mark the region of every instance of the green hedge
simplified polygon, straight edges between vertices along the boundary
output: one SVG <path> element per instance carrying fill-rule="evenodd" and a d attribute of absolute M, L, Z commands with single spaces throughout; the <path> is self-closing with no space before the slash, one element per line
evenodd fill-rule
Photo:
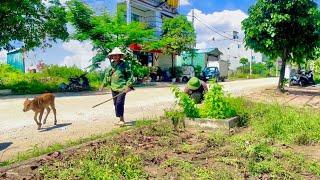
<path fill-rule="evenodd" d="M 24 74 L 16 70 L 10 66 L 5 64 L 0 64 L 0 89 L 10 89 L 16 94 L 35 94 L 47 92 L 58 92 L 59 88 L 59 84 L 68 82 L 68 78 L 71 77 L 78 76 L 84 73 L 84 71 L 76 67 L 69 67 L 53 65 L 46 67 L 43 72 L 35 73 L 28 73 Z M 92 72 L 87 75 L 91 86 L 94 90 L 98 88 L 103 78 L 103 72 Z"/>

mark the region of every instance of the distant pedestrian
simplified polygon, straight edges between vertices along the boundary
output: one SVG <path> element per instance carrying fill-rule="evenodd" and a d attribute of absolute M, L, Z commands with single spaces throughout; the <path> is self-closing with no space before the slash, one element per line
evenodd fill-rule
<path fill-rule="evenodd" d="M 124 111 L 125 99 L 126 93 L 130 92 L 132 90 L 133 84 L 133 75 L 131 69 L 131 68 L 127 62 L 123 60 L 124 56 L 124 54 L 119 48 L 115 48 L 108 56 L 111 61 L 112 61 L 111 64 L 110 68 L 106 71 L 105 77 L 103 81 L 103 83 L 100 88 L 101 92 L 104 86 L 105 86 L 111 89 L 112 93 L 112 96 L 116 98 L 113 99 L 115 109 L 116 117 L 118 117 L 120 121 L 116 124 L 119 125 L 124 125 L 125 122 L 124 117 Z"/>
<path fill-rule="evenodd" d="M 204 100 L 204 96 L 207 91 L 208 91 L 208 87 L 206 83 L 205 82 L 201 80 L 196 77 L 192 77 L 188 82 L 185 88 L 184 92 L 190 96 L 195 102 L 199 104 L 200 103 Z"/>

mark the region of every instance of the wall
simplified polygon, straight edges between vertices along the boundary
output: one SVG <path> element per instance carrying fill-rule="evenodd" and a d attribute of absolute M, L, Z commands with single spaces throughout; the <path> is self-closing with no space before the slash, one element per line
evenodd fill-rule
<path fill-rule="evenodd" d="M 235 70 L 239 67 L 243 65 L 240 64 L 240 59 L 243 57 L 248 58 L 250 61 L 251 57 L 251 50 L 249 49 L 247 50 L 244 45 L 245 44 L 239 43 L 234 43 L 230 45 L 229 44 L 229 49 L 220 49 L 223 54 L 221 57 L 222 60 L 230 61 L 230 64 L 229 69 L 234 71 Z M 262 54 L 260 53 L 256 53 L 253 51 L 252 50 L 252 55 L 254 58 L 253 62 L 262 62 Z"/>
<path fill-rule="evenodd" d="M 154 61 L 154 66 L 158 66 L 159 67 L 163 70 L 167 70 L 172 67 L 172 64 L 171 55 L 168 55 L 160 54 L 158 59 L 156 60 L 158 61 Z M 173 64 L 176 65 L 176 60 L 174 60 Z"/>
<path fill-rule="evenodd" d="M 202 70 L 206 65 L 206 57 L 205 53 L 196 53 L 194 58 L 193 59 L 193 65 L 196 66 L 201 66 Z M 177 56 L 177 66 L 190 65 L 192 64 L 192 59 L 191 57 L 184 54 L 180 55 L 182 56 Z"/>

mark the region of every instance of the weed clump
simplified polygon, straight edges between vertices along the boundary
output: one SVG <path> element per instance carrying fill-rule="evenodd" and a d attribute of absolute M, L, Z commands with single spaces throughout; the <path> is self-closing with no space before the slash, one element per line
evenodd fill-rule
<path fill-rule="evenodd" d="M 210 135 L 208 139 L 207 140 L 207 147 L 220 147 L 224 145 L 226 141 L 226 135 L 221 132 L 217 132 L 215 133 Z"/>
<path fill-rule="evenodd" d="M 230 104 L 227 97 L 225 97 L 224 92 L 221 85 L 214 83 L 209 90 L 205 95 L 204 99 L 203 104 L 198 107 L 195 101 L 186 94 L 176 87 L 173 87 L 172 90 L 177 100 L 178 104 L 183 110 L 183 111 L 187 117 L 192 118 L 204 118 L 223 119 L 233 117 L 237 114 L 235 110 Z"/>
<path fill-rule="evenodd" d="M 173 125 L 175 130 L 177 130 L 180 123 L 181 124 L 182 124 L 184 129 L 186 127 L 185 123 L 185 119 L 184 119 L 185 117 L 183 112 L 177 110 L 174 110 L 170 111 L 165 111 L 165 116 L 170 119 Z"/>

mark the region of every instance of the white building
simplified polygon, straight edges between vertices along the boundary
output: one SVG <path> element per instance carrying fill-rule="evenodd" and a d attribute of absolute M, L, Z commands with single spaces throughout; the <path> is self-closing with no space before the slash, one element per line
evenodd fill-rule
<path fill-rule="evenodd" d="M 243 65 L 241 64 L 240 63 L 240 59 L 243 58 L 247 58 L 249 61 L 252 60 L 252 62 L 262 62 L 263 58 L 262 54 L 261 53 L 257 53 L 252 50 L 248 49 L 246 49 L 244 44 L 236 42 L 231 44 L 225 49 L 220 49 L 220 50 L 223 54 L 221 58 L 221 59 L 229 61 L 230 63 L 229 69 L 233 71 L 234 71 L 239 67 Z"/>
<path fill-rule="evenodd" d="M 133 21 L 137 21 L 145 23 L 151 28 L 155 29 L 156 33 L 156 36 L 160 37 L 162 33 L 162 25 L 164 18 L 172 18 L 179 14 L 178 13 L 177 8 L 178 8 L 179 0 L 170 0 L 166 1 L 160 0 L 126 0 L 118 2 L 118 6 L 125 3 L 126 7 L 126 18 L 128 23 Z M 154 66 L 158 66 L 162 69 L 168 69 L 171 65 L 171 56 L 153 52 L 139 52 L 138 49 L 135 53 L 138 57 L 143 65 Z"/>
<path fill-rule="evenodd" d="M 138 21 L 143 22 L 149 25 L 150 28 L 152 28 L 156 29 L 157 35 L 161 36 L 162 30 L 162 23 L 164 18 L 172 18 L 178 14 L 177 9 L 177 7 L 171 6 L 166 2 L 162 0 L 126 0 L 127 14 L 126 13 L 127 22 L 129 23 L 132 21 Z"/>

